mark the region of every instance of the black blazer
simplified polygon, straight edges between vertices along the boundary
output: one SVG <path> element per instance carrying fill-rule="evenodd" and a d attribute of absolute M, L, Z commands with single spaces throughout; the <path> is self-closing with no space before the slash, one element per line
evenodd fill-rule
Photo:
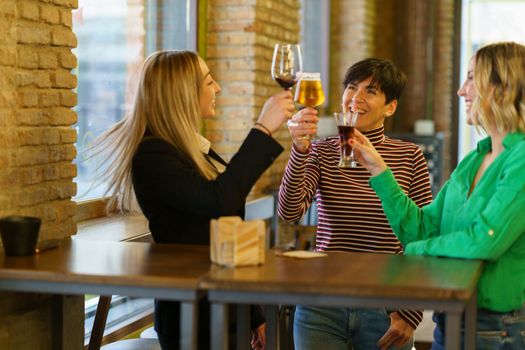
<path fill-rule="evenodd" d="M 149 223 L 150 230 L 156 243 L 169 243 L 209 245 L 209 223 L 212 218 L 236 215 L 244 217 L 245 199 L 255 182 L 283 150 L 279 143 L 264 133 L 256 129 L 252 129 L 238 151 L 227 166 L 225 171 L 212 181 L 203 178 L 181 153 L 170 144 L 158 138 L 146 138 L 141 142 L 132 162 L 132 177 L 134 189 L 138 202 Z M 155 328 L 160 335 L 178 338 L 179 326 L 179 303 L 155 301 Z M 203 333 L 199 332 L 199 338 L 209 337 L 209 314 L 206 307 L 201 307 L 199 318 L 203 324 L 198 326 Z M 208 155 L 221 163 L 227 164 L 212 150 Z"/>

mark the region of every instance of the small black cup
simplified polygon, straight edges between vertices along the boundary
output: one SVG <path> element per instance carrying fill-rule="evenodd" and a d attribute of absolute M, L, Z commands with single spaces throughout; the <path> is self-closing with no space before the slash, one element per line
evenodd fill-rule
<path fill-rule="evenodd" d="M 0 231 L 4 249 L 6 256 L 29 256 L 34 254 L 41 223 L 41 218 L 22 216 L 9 216 L 0 219 Z"/>

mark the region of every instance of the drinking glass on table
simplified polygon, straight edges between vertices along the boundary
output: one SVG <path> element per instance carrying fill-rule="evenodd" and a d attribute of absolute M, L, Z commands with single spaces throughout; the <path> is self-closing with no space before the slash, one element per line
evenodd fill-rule
<path fill-rule="evenodd" d="M 294 85 L 296 84 L 300 77 L 302 72 L 302 58 L 300 45 L 296 44 L 291 44 L 277 43 L 274 48 L 271 71 L 272 79 L 276 81 L 284 90 L 291 90 Z"/>
<path fill-rule="evenodd" d="M 303 106 L 307 107 L 314 108 L 324 103 L 325 99 L 324 91 L 323 91 L 320 73 L 316 72 L 312 73 L 303 72 L 295 92 L 295 101 Z M 297 124 L 288 120 L 287 125 L 290 126 Z M 309 138 L 312 140 L 317 139 L 317 135 L 313 135 Z"/>
<path fill-rule="evenodd" d="M 357 163 L 354 157 L 354 152 L 353 148 L 348 144 L 348 140 L 352 138 L 354 133 L 354 130 L 359 114 L 358 112 L 346 111 L 348 112 L 340 112 L 334 113 L 334 117 L 338 128 L 340 144 L 340 160 L 337 167 L 344 168 L 353 168 L 357 167 Z"/>

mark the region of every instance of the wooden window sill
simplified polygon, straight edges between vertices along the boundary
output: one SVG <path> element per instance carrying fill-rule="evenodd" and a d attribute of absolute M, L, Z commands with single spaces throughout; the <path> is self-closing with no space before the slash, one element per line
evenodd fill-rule
<path fill-rule="evenodd" d="M 80 219 L 77 224 L 77 233 L 75 239 L 111 241 L 140 241 L 151 242 L 151 236 L 147 219 L 141 214 L 117 214 L 110 216 L 99 216 L 105 214 L 101 210 L 105 205 L 105 201 L 99 200 L 78 204 L 82 208 L 82 214 L 76 217 Z M 274 216 L 275 204 L 273 195 L 249 196 L 246 203 L 246 220 L 261 219 L 272 219 Z M 93 215 L 85 215 L 89 212 L 93 213 L 93 207 L 98 217 L 93 218 Z"/>
<path fill-rule="evenodd" d="M 77 228 L 77 235 L 73 238 L 78 239 L 93 240 L 112 241 L 142 241 L 151 242 L 151 237 L 148 222 L 142 214 L 126 215 L 120 215 L 116 215 L 86 220 L 79 222 Z"/>

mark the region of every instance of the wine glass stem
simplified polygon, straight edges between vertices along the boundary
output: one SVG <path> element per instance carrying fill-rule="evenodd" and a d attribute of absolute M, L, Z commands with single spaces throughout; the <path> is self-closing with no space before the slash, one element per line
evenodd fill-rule
<path fill-rule="evenodd" d="M 317 134 L 317 132 L 315 132 L 315 133 L 311 135 L 310 139 L 311 141 L 316 140 L 320 139 L 319 138 Z M 311 107 L 314 108 L 315 110 L 315 107 Z"/>

